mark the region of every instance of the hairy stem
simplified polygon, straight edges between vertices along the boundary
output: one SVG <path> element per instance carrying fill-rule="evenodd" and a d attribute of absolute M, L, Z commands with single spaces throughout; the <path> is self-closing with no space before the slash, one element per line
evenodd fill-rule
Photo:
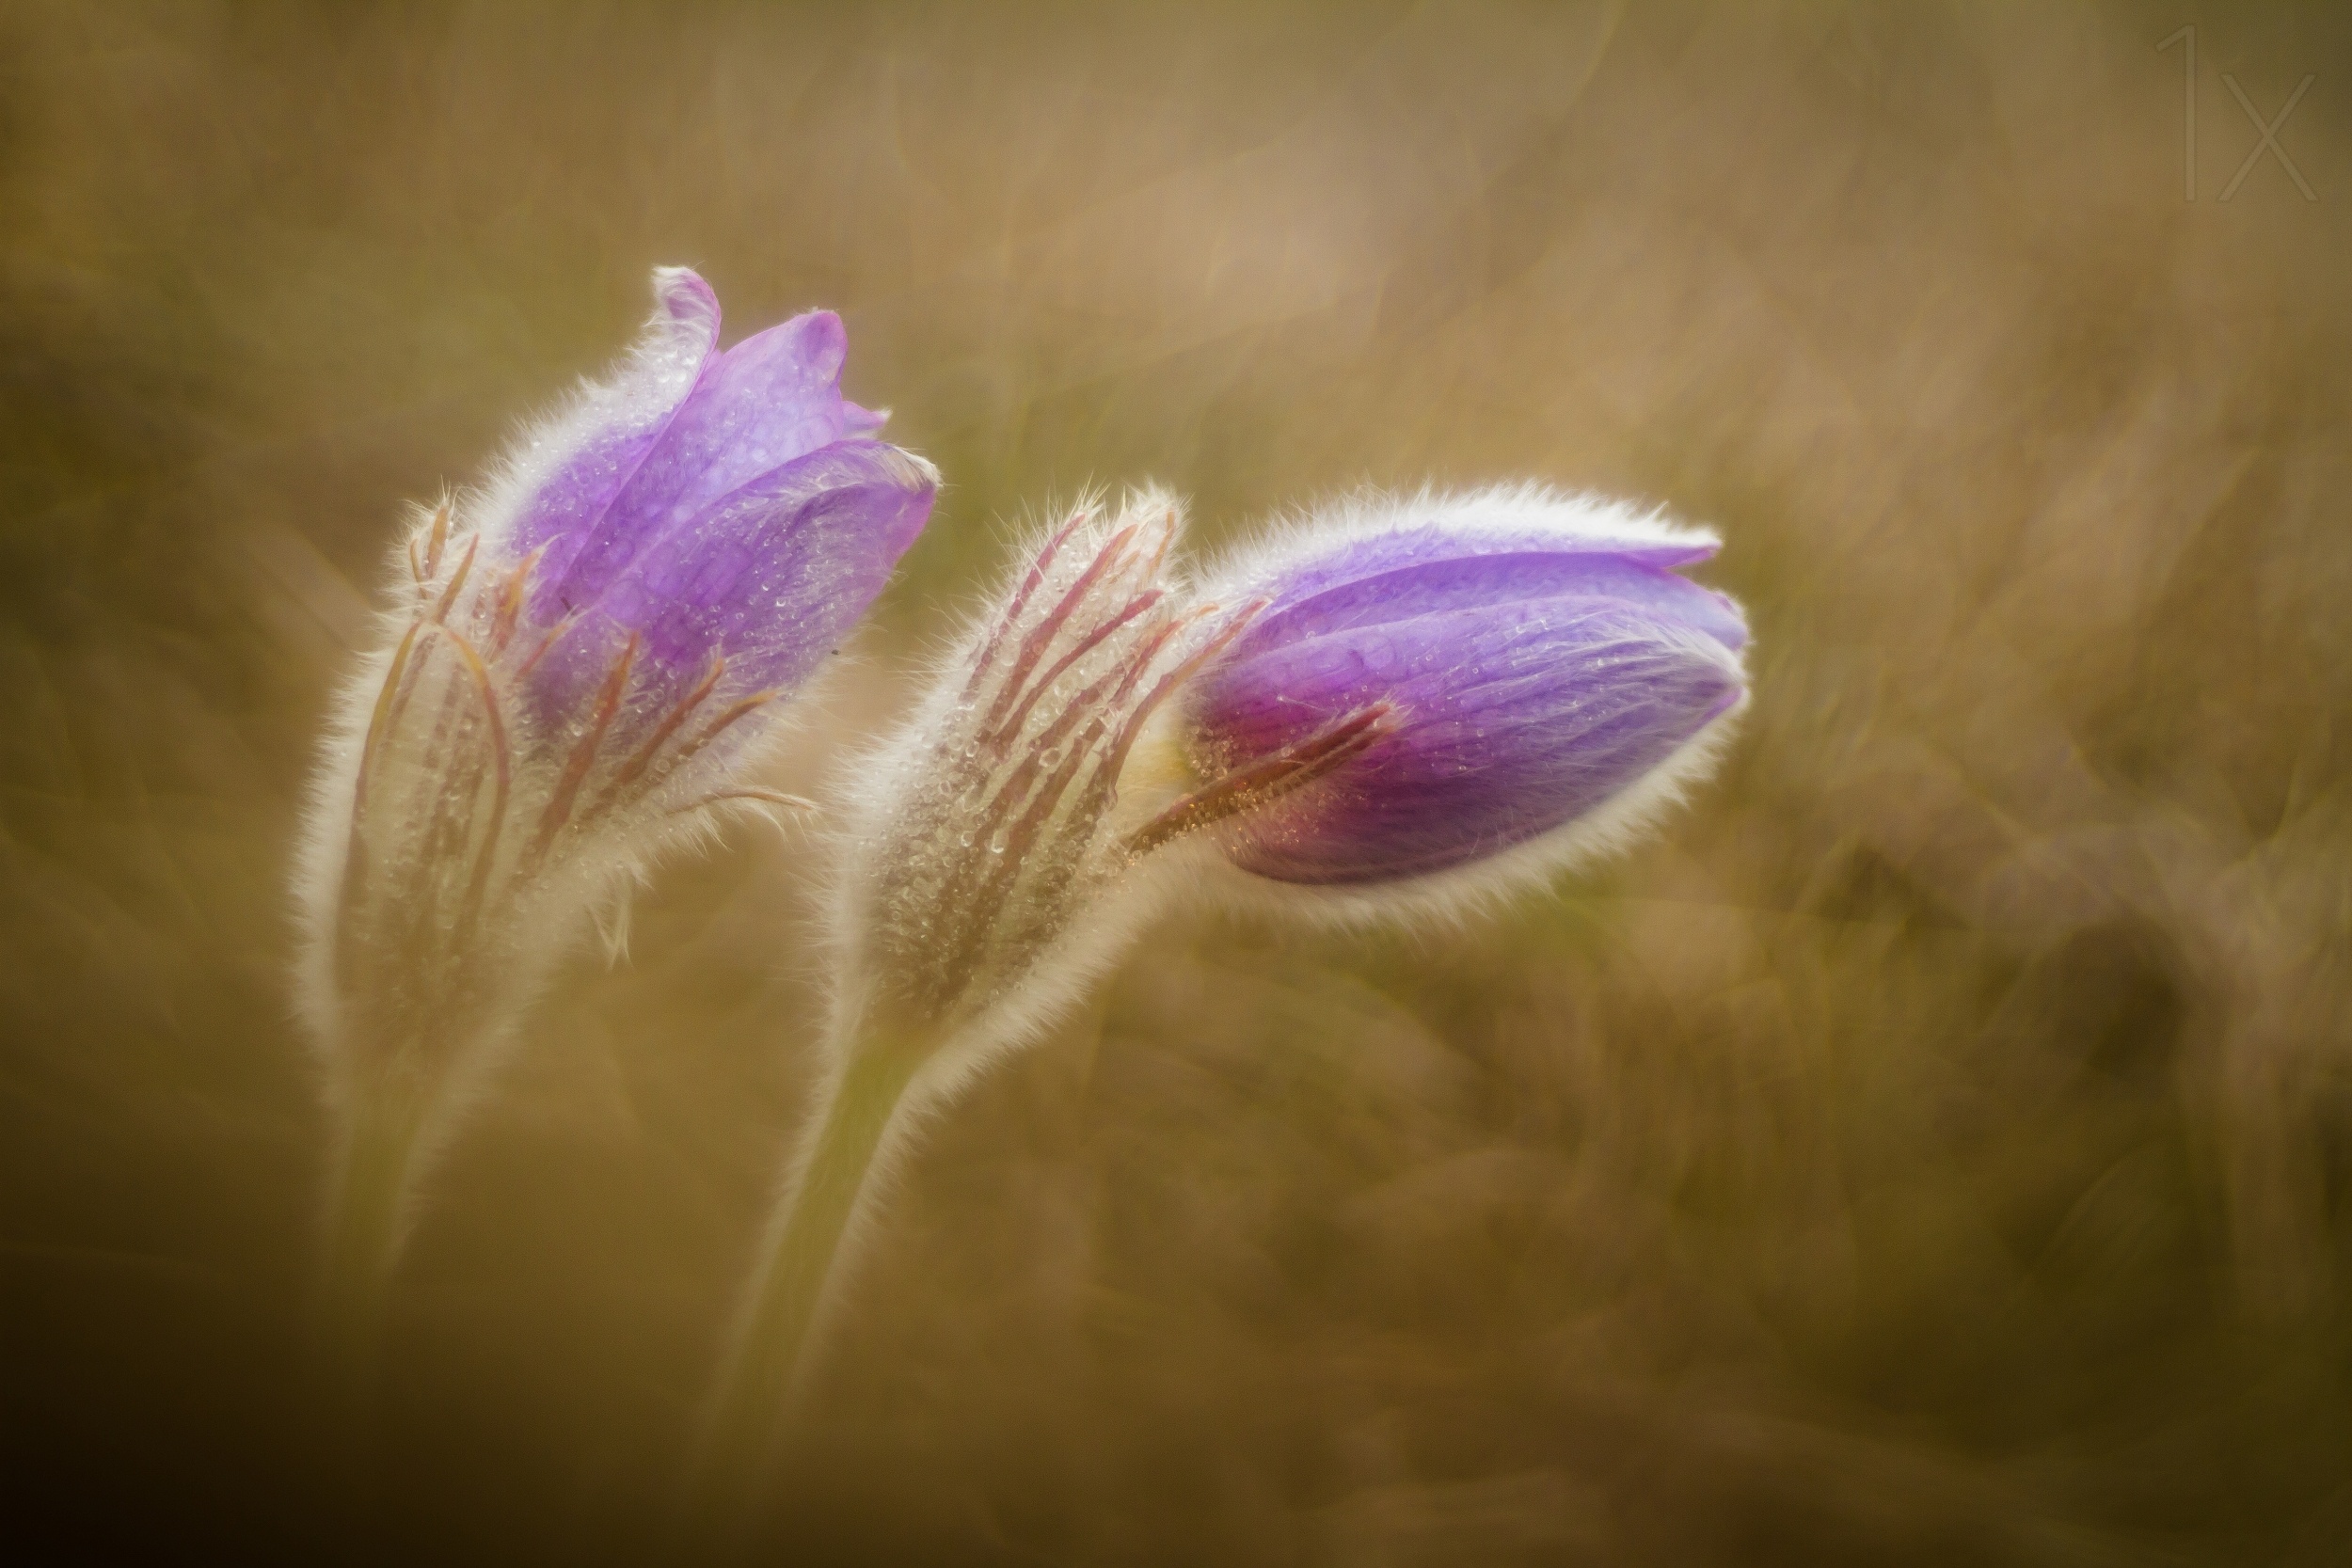
<path fill-rule="evenodd" d="M 757 1522 L 758 1503 L 778 1465 L 790 1405 L 809 1370 L 819 1314 L 846 1259 L 845 1242 L 868 1191 L 910 1081 L 929 1053 L 893 1041 L 869 1038 L 858 1042 L 818 1096 L 772 1216 L 729 1347 L 707 1401 L 688 1489 L 688 1528 L 707 1545 L 739 1548 Z"/>

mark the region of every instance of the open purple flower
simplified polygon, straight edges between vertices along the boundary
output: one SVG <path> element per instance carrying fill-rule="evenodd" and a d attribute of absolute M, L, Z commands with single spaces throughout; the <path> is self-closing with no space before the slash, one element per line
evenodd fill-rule
<path fill-rule="evenodd" d="M 1184 746 L 1197 777 L 1219 781 L 1171 809 L 1167 832 L 1214 822 L 1228 857 L 1241 869 L 1279 882 L 1329 887 L 1394 883 L 1485 863 L 1546 869 L 1626 829 L 1705 765 L 1744 693 L 1745 625 L 1737 604 L 1677 575 L 1714 554 L 1714 539 L 1613 504 L 1528 488 L 1344 508 L 1231 563 L 1214 587 L 1221 597 L 1264 602 L 1253 623 L 1184 694 Z"/>
<path fill-rule="evenodd" d="M 370 1238 L 344 1238 L 369 1268 L 386 1264 L 417 1169 L 591 911 L 614 905 L 647 855 L 705 829 L 698 806 L 775 795 L 740 782 L 747 762 L 790 695 L 862 617 L 927 519 L 938 481 L 923 461 L 872 437 L 883 420 L 840 395 L 846 337 L 837 316 L 810 312 L 718 352 L 719 305 L 693 272 L 660 269 L 652 321 L 619 370 L 518 440 L 493 483 L 422 516 L 407 543 L 400 603 L 327 739 L 298 877 L 309 933 L 300 990 L 345 1127 L 342 1181 L 384 1209 Z"/>
<path fill-rule="evenodd" d="M 409 604 L 396 641 L 365 671 L 333 744 L 304 876 L 321 962 L 310 999 L 324 1036 L 390 1032 L 383 1050 L 447 1050 L 449 987 L 419 976 L 467 977 L 458 990 L 509 990 L 545 964 L 516 961 L 564 921 L 517 922 L 516 907 L 572 871 L 593 881 L 560 895 L 566 908 L 593 899 L 695 803 L 743 793 L 724 787 L 779 705 L 862 615 L 926 520 L 937 480 L 922 461 L 870 437 L 882 420 L 842 398 L 837 386 L 847 342 L 837 317 L 811 312 L 717 353 L 718 302 L 692 272 L 665 268 L 655 275 L 658 308 L 638 344 L 612 379 L 585 388 L 559 417 L 524 436 L 487 493 L 435 511 L 408 541 Z"/>
<path fill-rule="evenodd" d="M 779 695 L 794 688 L 858 621 L 926 520 L 937 483 L 930 466 L 870 436 L 885 419 L 845 400 L 837 389 L 847 337 L 836 315 L 812 311 L 715 353 L 720 309 L 707 283 L 684 268 L 656 272 L 657 311 L 622 373 L 590 389 L 551 428 L 530 438 L 485 509 L 485 578 L 472 599 L 485 655 L 517 651 L 518 710 L 527 739 L 565 733 L 594 713 L 606 682 L 621 677 L 617 704 L 600 742 L 609 752 L 649 736 L 690 704 L 707 719 L 755 694 Z M 419 583 L 447 556 L 428 539 Z M 690 739 L 674 729 L 662 737 L 672 753 Z"/>

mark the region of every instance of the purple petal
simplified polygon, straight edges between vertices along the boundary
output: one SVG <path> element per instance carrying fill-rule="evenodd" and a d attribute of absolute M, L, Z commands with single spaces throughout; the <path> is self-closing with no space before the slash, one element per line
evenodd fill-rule
<path fill-rule="evenodd" d="M 1504 540 L 1425 528 L 1359 543 L 1286 578 L 1274 591 L 1275 605 L 1254 624 L 1234 650 L 1240 657 L 1305 637 L 1383 624 L 1446 610 L 1561 596 L 1605 598 L 1641 607 L 1659 619 L 1685 626 L 1737 652 L 1747 641 L 1745 623 L 1731 601 L 1685 579 L 1661 564 L 1688 564 L 1713 555 L 1712 544 L 1587 546 L 1580 542 L 1516 536 Z"/>
<path fill-rule="evenodd" d="M 550 558 L 570 553 L 564 542 L 579 540 L 603 517 L 664 436 L 704 370 L 719 333 L 721 312 L 714 292 L 691 270 L 664 268 L 655 272 L 656 309 L 614 380 L 589 391 L 578 408 L 555 429 L 536 436 L 534 445 L 568 444 L 569 450 L 535 483 L 516 519 L 512 547 L 517 557 L 546 545 Z"/>
<path fill-rule="evenodd" d="M 746 483 L 872 424 L 872 416 L 841 399 L 837 380 L 847 353 L 846 331 L 835 314 L 818 310 L 765 330 L 704 363 L 695 387 L 607 508 L 548 558 L 536 577 L 532 605 L 533 618 L 544 625 L 595 599 L 644 551 Z"/>
<path fill-rule="evenodd" d="M 1294 601 L 1349 581 L 1434 561 L 1486 555 L 1611 557 L 1665 571 L 1703 562 L 1717 553 L 1717 543 L 1706 537 L 1663 538 L 1606 520 L 1590 531 L 1509 521 L 1465 521 L 1451 508 L 1446 521 L 1405 525 L 1344 543 L 1307 560 L 1283 562 L 1272 573 L 1286 601 Z"/>
<path fill-rule="evenodd" d="M 629 705 L 641 719 L 658 718 L 722 654 L 727 658 L 730 690 L 787 689 L 800 683 L 864 614 L 927 519 L 937 483 L 930 469 L 908 454 L 879 442 L 839 441 L 760 475 L 648 546 L 581 611 L 532 674 L 532 709 L 544 723 L 583 711 L 632 631 L 642 638 Z"/>
<path fill-rule="evenodd" d="M 1213 771 L 1242 766 L 1309 739 L 1352 711 L 1383 699 L 1397 705 L 1402 727 L 1330 778 L 1249 816 L 1227 829 L 1229 852 L 1244 869 L 1281 880 L 1330 884 L 1400 878 L 1457 865 L 1535 837 L 1591 811 L 1648 773 L 1738 698 L 1742 679 L 1721 642 L 1640 603 L 1613 598 L 1552 596 L 1447 605 L 1376 621 L 1335 623 L 1335 629 L 1234 657 L 1204 674 L 1189 699 L 1200 759 Z M 1435 602 L 1459 582 L 1434 579 L 1410 585 Z"/>

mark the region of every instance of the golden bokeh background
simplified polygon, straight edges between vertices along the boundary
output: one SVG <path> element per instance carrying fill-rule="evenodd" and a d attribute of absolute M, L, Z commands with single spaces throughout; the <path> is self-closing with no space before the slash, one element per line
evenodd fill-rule
<path fill-rule="evenodd" d="M 930 1138 L 866 1263 L 765 1557 L 788 1562 L 2337 1564 L 2352 1550 L 2352 14 L 2339 7 L 1642 4 L 928 8 L 32 3 L 0 11 L 0 1428 L 12 1539 L 67 1544 L 31 1560 L 649 1561 L 683 1433 L 807 1078 L 817 1006 L 806 837 L 744 827 L 643 897 L 626 961 L 581 954 L 443 1176 L 399 1290 L 369 1496 L 326 1502 L 295 1378 L 323 1126 L 287 1000 L 287 862 L 314 734 L 406 502 L 473 475 L 517 419 L 627 341 L 655 262 L 701 266 L 742 331 L 821 303 L 850 324 L 849 388 L 948 477 L 937 515 L 777 783 L 813 788 L 973 598 L 1021 515 L 1088 484 L 1157 477 L 1195 497 L 1200 544 L 1342 486 L 1533 477 L 1656 499 L 1724 533 L 1715 568 L 1756 622 L 1756 705 L 1728 769 L 1646 850 L 1467 929 L 1366 940 L 1210 917 L 1168 922 L 1052 1040 L 990 1077 Z M 2184 200 L 2184 48 L 2159 42 L 2197 26 L 2197 199 Z M 2277 143 L 2222 195 L 2268 121 L 2310 75 Z"/>

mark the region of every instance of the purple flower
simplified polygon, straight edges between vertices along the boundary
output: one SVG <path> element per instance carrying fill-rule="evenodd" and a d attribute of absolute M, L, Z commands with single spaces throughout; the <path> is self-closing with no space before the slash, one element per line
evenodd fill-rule
<path fill-rule="evenodd" d="M 833 900 L 834 1015 L 826 1065 L 708 1407 L 703 1448 L 740 1498 L 760 1494 L 764 1461 L 839 1294 L 838 1274 L 922 1124 L 992 1059 L 1035 1037 L 1172 897 L 1224 880 L 1371 913 L 1494 886 L 1621 833 L 1702 764 L 1744 691 L 1738 607 L 1676 575 L 1712 553 L 1713 540 L 1613 506 L 1526 488 L 1340 509 L 1240 557 L 1198 592 L 1168 560 L 1181 530 L 1182 503 L 1163 491 L 1137 491 L 1109 518 L 1086 505 L 1033 548 L 891 736 L 843 780 L 846 812 Z"/>
<path fill-rule="evenodd" d="M 492 483 L 423 516 L 406 545 L 407 578 L 384 639 L 352 686 L 324 757 L 297 878 L 309 935 L 300 990 L 355 1150 L 389 1125 L 405 1164 L 461 1101 L 590 913 L 616 913 L 646 855 L 702 831 L 703 805 L 782 798 L 744 781 L 745 765 L 790 695 L 862 617 L 927 519 L 938 481 L 927 463 L 872 437 L 883 420 L 840 395 L 846 339 L 838 317 L 814 311 L 717 352 L 719 305 L 691 271 L 657 271 L 654 317 L 623 365 L 519 439 Z"/>
<path fill-rule="evenodd" d="M 434 754 L 415 760 L 428 780 L 493 752 L 506 793 L 467 816 L 475 862 L 533 877 L 563 846 L 609 822 L 709 796 L 775 708 L 860 619 L 929 515 L 937 476 L 919 459 L 870 437 L 883 419 L 843 399 L 838 388 L 847 335 L 830 311 L 803 315 L 718 353 L 719 305 L 706 282 L 688 270 L 656 272 L 657 311 L 623 367 L 520 442 L 501 477 L 471 506 L 441 509 L 409 544 L 415 615 L 389 665 L 363 748 L 374 759 L 420 743 Z M 416 691 L 435 682 L 475 685 L 473 721 L 417 725 Z M 497 878 L 485 870 L 484 891 L 454 911 L 465 922 Z M 373 765 L 362 764 L 355 793 L 365 803 Z"/>
<path fill-rule="evenodd" d="M 1540 861 L 1623 827 L 1706 762 L 1724 717 L 1743 702 L 1745 624 L 1737 604 L 1677 575 L 1714 554 L 1715 540 L 1615 505 L 1529 488 L 1359 506 L 1233 562 L 1216 588 L 1222 597 L 1264 602 L 1251 626 L 1185 693 L 1185 747 L 1196 776 L 1220 781 L 1175 808 L 1183 828 L 1215 819 L 1228 857 L 1244 870 L 1288 884 L 1380 884 L 1455 869 L 1525 847 Z"/>
<path fill-rule="evenodd" d="M 660 723 L 719 660 L 726 669 L 706 702 L 791 689 L 858 621 L 928 517 L 937 481 L 928 465 L 870 436 L 884 420 L 839 394 L 847 336 L 836 315 L 812 311 L 715 353 L 720 308 L 706 282 L 683 268 L 657 272 L 658 310 L 623 372 L 532 441 L 498 496 L 512 520 L 496 540 L 506 588 L 520 586 L 516 635 L 533 661 L 524 677 L 523 712 L 544 731 L 573 721 L 624 658 L 630 667 L 617 735 Z"/>

